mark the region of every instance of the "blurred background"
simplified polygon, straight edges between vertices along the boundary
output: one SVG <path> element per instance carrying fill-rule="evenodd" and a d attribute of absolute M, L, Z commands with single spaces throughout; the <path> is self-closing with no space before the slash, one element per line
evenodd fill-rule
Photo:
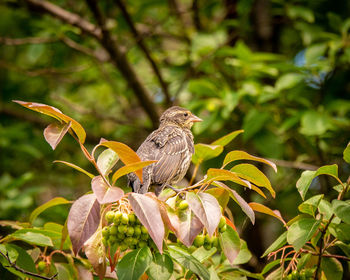
<path fill-rule="evenodd" d="M 226 151 L 238 149 L 270 159 L 278 164 L 278 174 L 264 165 L 258 165 L 268 176 L 277 192 L 277 197 L 264 200 L 240 188 L 236 189 L 249 201 L 261 202 L 273 209 L 278 209 L 287 221 L 298 213 L 296 205 L 302 201 L 294 185 L 303 170 L 313 170 L 322 165 L 336 163 L 340 166 L 340 177 L 345 181 L 349 175 L 350 169 L 342 160 L 342 153 L 350 138 L 350 2 L 342 0 L 325 1 L 285 0 L 159 0 L 105 1 L 57 0 L 49 2 L 37 0 L 1 0 L 0 5 L 0 117 L 0 220 L 26 221 L 34 208 L 58 195 L 73 200 L 90 190 L 90 178 L 66 166 L 54 163 L 56 159 L 72 162 L 90 171 L 94 171 L 85 158 L 76 142 L 67 135 L 54 152 L 45 141 L 42 132 L 52 119 L 28 110 L 10 101 L 14 99 L 48 104 L 58 108 L 81 123 L 88 133 L 86 146 L 90 149 L 102 138 L 123 142 L 135 149 L 156 126 L 161 111 L 174 104 L 188 108 L 205 121 L 193 127 L 196 143 L 209 143 L 231 131 L 242 129 L 246 131 L 226 147 Z M 259 272 L 266 259 L 259 258 L 267 247 L 283 230 L 282 224 L 270 217 L 257 215 L 256 225 L 252 226 L 238 206 L 229 204 L 242 237 L 254 255 L 247 268 Z M 44 213 L 35 221 L 39 225 L 50 220 L 63 224 L 70 206 L 56 206 Z M 323 193 L 331 200 L 338 194 L 332 188 L 335 182 L 321 178 L 312 185 L 309 195 Z M 220 167 L 224 155 L 202 164 L 202 175 L 208 167 Z"/>

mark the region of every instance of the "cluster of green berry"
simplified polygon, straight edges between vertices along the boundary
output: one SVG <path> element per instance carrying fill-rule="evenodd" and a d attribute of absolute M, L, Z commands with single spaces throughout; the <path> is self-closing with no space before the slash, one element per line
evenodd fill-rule
<path fill-rule="evenodd" d="M 309 280 L 313 279 L 315 269 L 311 268 L 307 269 L 305 269 L 301 271 L 296 271 L 298 270 L 293 271 L 285 277 L 284 276 L 283 280 Z"/>
<path fill-rule="evenodd" d="M 134 213 L 124 213 L 120 211 L 108 211 L 105 216 L 106 220 L 110 224 L 102 229 L 102 233 L 103 237 L 102 241 L 105 247 L 117 245 L 121 251 L 126 251 L 124 250 L 131 249 L 142 248 L 149 245 L 153 242 L 150 238 L 148 231 L 140 222 L 137 218 Z"/>

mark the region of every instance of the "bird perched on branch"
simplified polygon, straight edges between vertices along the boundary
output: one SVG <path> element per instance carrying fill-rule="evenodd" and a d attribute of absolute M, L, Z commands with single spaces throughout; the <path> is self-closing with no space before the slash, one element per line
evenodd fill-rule
<path fill-rule="evenodd" d="M 164 187 L 170 187 L 182 179 L 185 175 L 189 167 L 194 150 L 193 136 L 190 130 L 194 122 L 198 122 L 203 121 L 188 110 L 177 106 L 173 106 L 165 111 L 160 118 L 160 125 L 158 129 L 152 132 L 140 146 L 136 152 L 142 161 L 151 160 L 156 160 L 158 161 L 144 168 L 143 169 L 143 183 L 133 172 L 128 175 L 129 184 L 132 188 L 134 192 L 141 193 L 146 193 L 152 185 L 154 186 L 156 195 L 160 193 Z"/>

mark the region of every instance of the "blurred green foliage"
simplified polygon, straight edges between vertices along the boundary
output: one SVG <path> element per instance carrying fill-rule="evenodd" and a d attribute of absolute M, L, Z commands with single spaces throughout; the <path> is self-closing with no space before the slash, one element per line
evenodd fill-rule
<path fill-rule="evenodd" d="M 147 88 L 154 106 L 161 112 L 168 106 L 165 93 L 138 42 L 142 39 L 166 82 L 171 101 L 190 109 L 205 120 L 194 128 L 195 142 L 208 143 L 234 130 L 245 129 L 244 134 L 231 143 L 229 149 L 233 147 L 274 160 L 280 166 L 278 174 L 269 176 L 279 199 L 269 201 L 270 208 L 279 209 L 287 220 L 297 214 L 296 203 L 301 201 L 295 186 L 303 168 L 316 168 L 324 164 L 338 163 L 342 174 L 349 174 L 349 166 L 341 161 L 342 153 L 350 138 L 350 17 L 350 1 L 287 1 L 283 0 L 189 1 L 123 1 L 141 38 L 136 38 L 116 3 L 112 1 L 98 1 L 111 36 L 116 38 L 143 85 Z M 134 92 L 99 41 L 79 29 L 48 14 L 26 0 L 5 0 L 0 3 L 0 93 L 0 144 L 1 152 L 0 171 L 0 219 L 25 220 L 32 209 L 55 196 L 74 199 L 90 189 L 88 178 L 62 165 L 51 164 L 54 159 L 69 161 L 89 170 L 88 164 L 73 141 L 68 136 L 54 153 L 42 136 L 42 130 L 50 121 L 11 103 L 13 99 L 42 102 L 59 108 L 83 124 L 88 133 L 87 146 L 91 147 L 99 142 L 100 137 L 123 142 L 136 149 L 153 128 L 143 104 L 139 103 Z M 232 209 L 248 243 L 252 242 L 255 254 L 258 258 L 279 232 L 278 226 L 269 220 L 257 224 L 252 237 L 244 216 L 232 204 Z M 54 0 L 55 4 L 97 24 L 85 1 Z M 310 194 L 320 191 L 334 199 L 338 193 L 331 189 L 326 179 L 321 178 L 310 186 Z M 205 162 L 206 167 L 219 166 L 222 161 L 221 157 Z M 67 215 L 53 209 L 50 219 L 61 219 Z"/>

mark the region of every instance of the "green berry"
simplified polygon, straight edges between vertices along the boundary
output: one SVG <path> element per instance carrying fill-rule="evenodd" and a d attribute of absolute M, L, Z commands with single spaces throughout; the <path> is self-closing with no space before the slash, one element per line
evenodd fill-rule
<path fill-rule="evenodd" d="M 108 245 L 108 239 L 105 237 L 103 237 L 102 239 L 102 243 L 106 248 Z"/>
<path fill-rule="evenodd" d="M 120 233 L 119 230 L 116 236 L 118 241 L 119 240 L 121 241 L 125 239 L 125 234 L 124 233 Z"/>
<path fill-rule="evenodd" d="M 109 227 L 104 227 L 102 230 L 102 236 L 104 236 L 104 237 L 109 235 Z"/>
<path fill-rule="evenodd" d="M 140 236 L 141 240 L 143 240 L 147 241 L 149 239 L 149 235 L 147 234 L 141 234 L 141 238 Z"/>
<path fill-rule="evenodd" d="M 222 233 L 226 231 L 227 227 L 226 223 L 224 226 L 219 229 L 220 233 Z"/>
<path fill-rule="evenodd" d="M 129 214 L 123 213 L 121 217 L 121 223 L 124 224 L 128 224 L 129 220 L 128 215 Z"/>
<path fill-rule="evenodd" d="M 213 240 L 213 237 L 210 237 L 207 233 L 205 236 L 205 241 L 204 239 L 205 244 L 212 244 Z"/>
<path fill-rule="evenodd" d="M 138 244 L 139 248 L 143 248 L 147 246 L 147 242 L 142 240 L 138 242 Z"/>
<path fill-rule="evenodd" d="M 142 225 L 141 228 L 141 232 L 144 234 L 148 234 L 148 232 L 147 228 Z"/>
<path fill-rule="evenodd" d="M 124 240 L 125 244 L 129 245 L 129 246 L 133 244 L 133 238 L 131 237 L 126 237 Z"/>
<path fill-rule="evenodd" d="M 141 229 L 142 228 L 138 225 L 134 227 L 134 235 L 136 236 L 140 236 L 142 232 Z"/>
<path fill-rule="evenodd" d="M 122 212 L 118 211 L 116 211 L 114 215 L 114 217 L 113 221 L 115 225 L 116 225 L 120 224 L 121 216 L 122 216 Z"/>
<path fill-rule="evenodd" d="M 186 210 L 189 206 L 188 202 L 186 200 L 182 200 L 178 205 L 178 209 L 181 210 Z"/>
<path fill-rule="evenodd" d="M 133 236 L 134 235 L 134 231 L 135 231 L 133 227 L 129 227 L 126 233 L 127 236 Z"/>
<path fill-rule="evenodd" d="M 105 216 L 106 219 L 108 223 L 114 222 L 113 221 L 115 216 L 115 212 L 113 211 L 108 211 Z"/>
<path fill-rule="evenodd" d="M 207 250 L 210 250 L 212 247 L 212 245 L 208 243 L 206 243 L 202 246 Z"/>
<path fill-rule="evenodd" d="M 127 244 L 123 243 L 120 244 L 120 249 L 122 252 L 128 249 L 129 246 Z"/>
<path fill-rule="evenodd" d="M 39 261 L 38 266 L 37 264 L 38 271 L 42 272 L 43 271 L 45 270 L 46 266 L 46 262 L 42 261 Z"/>
<path fill-rule="evenodd" d="M 119 225 L 118 228 L 118 232 L 123 234 L 127 232 L 127 226 L 125 225 Z"/>
<path fill-rule="evenodd" d="M 193 242 L 194 246 L 198 247 L 196 248 L 203 246 L 205 240 L 205 236 L 202 234 L 198 235 L 197 235 Z"/>
<path fill-rule="evenodd" d="M 118 227 L 116 226 L 111 226 L 109 229 L 109 234 L 112 235 L 116 235 L 118 232 Z"/>
<path fill-rule="evenodd" d="M 225 225 L 226 225 L 226 220 L 224 216 L 222 216 L 219 223 L 218 227 L 221 228 Z"/>
<path fill-rule="evenodd" d="M 134 224 L 136 222 L 136 218 L 135 214 L 131 213 L 128 215 L 129 222 L 130 224 Z"/>
<path fill-rule="evenodd" d="M 213 237 L 212 242 L 212 246 L 218 248 L 219 246 L 219 241 L 218 237 L 214 236 Z"/>
<path fill-rule="evenodd" d="M 112 244 L 113 244 L 117 242 L 117 238 L 116 235 L 110 235 L 108 241 Z"/>
<path fill-rule="evenodd" d="M 137 240 L 139 239 L 133 238 L 132 239 L 132 244 L 134 245 L 138 244 L 139 241 Z"/>

